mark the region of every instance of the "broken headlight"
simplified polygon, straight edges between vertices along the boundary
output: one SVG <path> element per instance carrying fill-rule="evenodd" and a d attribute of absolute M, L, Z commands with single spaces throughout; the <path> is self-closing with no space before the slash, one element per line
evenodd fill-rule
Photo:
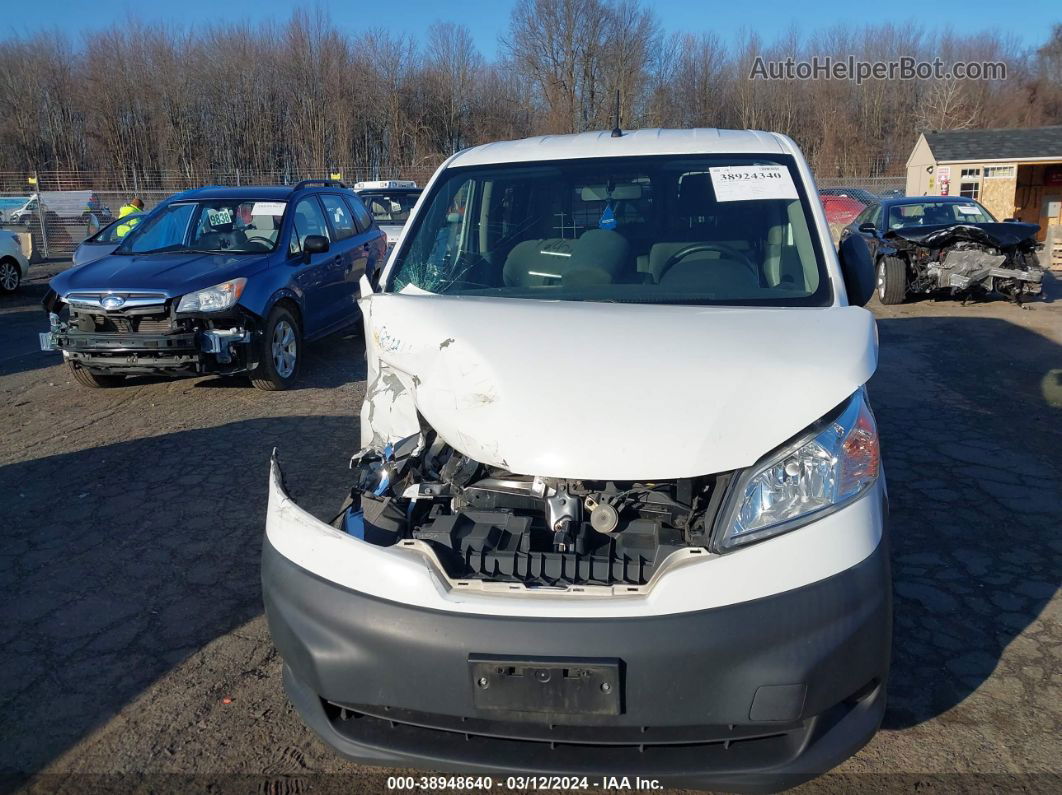
<path fill-rule="evenodd" d="M 211 287 L 184 295 L 178 305 L 177 312 L 210 312 L 221 311 L 232 307 L 240 297 L 246 284 L 246 278 L 241 277 Z"/>
<path fill-rule="evenodd" d="M 721 549 L 729 549 L 788 531 L 814 520 L 850 502 L 863 493 L 877 478 L 880 467 L 880 452 L 875 420 L 867 402 L 864 390 L 860 390 L 853 395 L 836 416 L 821 423 L 807 436 L 778 450 L 765 461 L 746 471 L 737 480 L 721 515 L 723 532 L 718 543 Z"/>

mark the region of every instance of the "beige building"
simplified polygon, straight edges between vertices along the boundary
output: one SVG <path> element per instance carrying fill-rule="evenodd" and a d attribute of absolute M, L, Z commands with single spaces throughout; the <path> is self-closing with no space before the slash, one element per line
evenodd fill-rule
<path fill-rule="evenodd" d="M 1058 230 L 1048 227 L 1062 227 L 1062 126 L 1019 129 L 972 129 L 926 132 L 920 136 L 907 162 L 906 195 L 959 195 L 978 200 L 999 220 L 1013 218 L 1041 225 L 1039 240 L 1057 236 Z"/>

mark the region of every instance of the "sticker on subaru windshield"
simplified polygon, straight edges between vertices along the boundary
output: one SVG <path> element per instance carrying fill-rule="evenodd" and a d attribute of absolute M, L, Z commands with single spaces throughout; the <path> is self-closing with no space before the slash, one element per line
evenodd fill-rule
<path fill-rule="evenodd" d="M 284 214 L 286 202 L 262 201 L 253 203 L 252 212 L 252 216 L 281 216 Z"/>
<path fill-rule="evenodd" d="M 980 211 L 978 207 L 970 205 L 961 205 L 957 207 L 958 212 L 965 215 L 976 215 L 980 213 Z"/>
<path fill-rule="evenodd" d="M 710 174 L 717 201 L 724 202 L 752 200 L 798 199 L 797 190 L 787 167 L 780 165 L 749 165 L 741 166 L 710 167 Z"/>
<path fill-rule="evenodd" d="M 216 210 L 208 210 L 208 222 L 211 227 L 218 227 L 232 223 L 232 215 L 230 210 L 226 208 Z"/>

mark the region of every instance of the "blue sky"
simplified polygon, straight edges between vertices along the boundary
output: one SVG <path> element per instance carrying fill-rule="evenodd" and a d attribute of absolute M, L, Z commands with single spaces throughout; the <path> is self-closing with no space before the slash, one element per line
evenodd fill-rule
<path fill-rule="evenodd" d="M 471 29 L 481 51 L 490 58 L 496 53 L 498 36 L 506 31 L 511 3 L 507 0 L 462 0 L 447 2 L 436 0 L 398 0 L 394 2 L 351 0 L 303 4 L 287 0 L 158 0 L 36 0 L 19 6 L 19 12 L 0 15 L 0 38 L 55 28 L 76 37 L 81 33 L 107 26 L 117 20 L 133 18 L 149 23 L 187 24 L 286 19 L 293 8 L 322 6 L 339 27 L 353 32 L 373 27 L 387 27 L 420 37 L 431 22 L 439 19 L 463 23 Z M 755 0 L 747 3 L 710 0 L 651 0 L 665 31 L 692 31 L 713 30 L 723 38 L 744 28 L 757 30 L 767 41 L 794 25 L 806 31 L 836 25 L 859 25 L 887 20 L 883 13 L 896 6 L 902 9 L 895 22 L 916 20 L 930 30 L 951 28 L 957 33 L 995 31 L 1016 36 L 1024 45 L 1035 46 L 1046 40 L 1051 24 L 1062 20 L 1057 0 L 1026 0 L 1019 8 L 996 0 L 965 0 L 936 3 L 861 3 L 850 0 L 822 0 L 795 12 L 792 0 Z"/>

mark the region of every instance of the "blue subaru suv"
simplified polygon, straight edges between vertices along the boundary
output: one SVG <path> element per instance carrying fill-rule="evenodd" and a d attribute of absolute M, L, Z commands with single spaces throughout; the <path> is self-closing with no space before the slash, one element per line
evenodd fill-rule
<path fill-rule="evenodd" d="M 260 390 L 283 390 L 292 384 L 298 374 L 303 343 L 336 332 L 358 320 L 357 291 L 361 275 L 372 276 L 384 263 L 387 239 L 357 196 L 340 182 L 308 179 L 292 187 L 209 187 L 176 195 L 148 214 L 109 256 L 63 272 L 53 279 L 44 302 L 51 328 L 40 336 L 42 350 L 60 350 L 77 383 L 91 387 L 116 386 L 128 375 L 246 374 Z"/>

